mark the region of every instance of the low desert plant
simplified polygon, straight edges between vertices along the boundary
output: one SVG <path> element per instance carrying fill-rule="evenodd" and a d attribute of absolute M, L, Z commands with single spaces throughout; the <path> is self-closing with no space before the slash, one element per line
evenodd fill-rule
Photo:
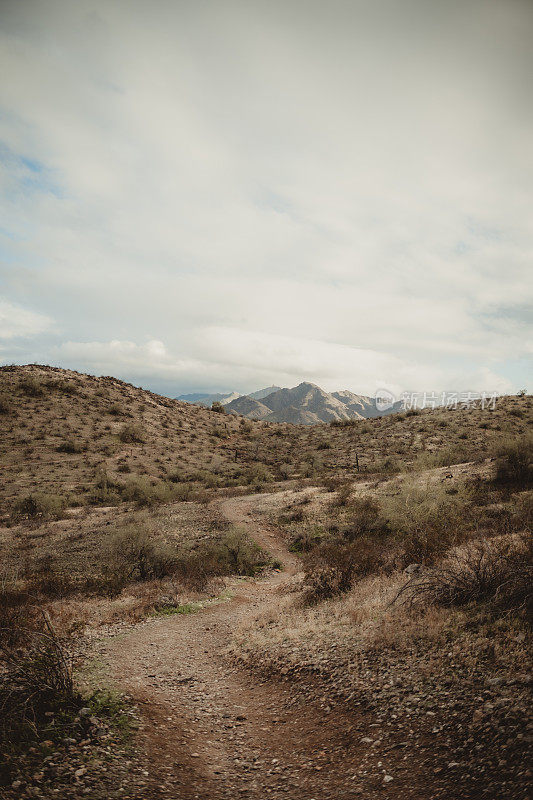
<path fill-rule="evenodd" d="M 154 531 L 135 524 L 128 524 L 117 531 L 110 543 L 107 553 L 107 570 L 121 582 L 126 583 L 137 580 L 145 581 L 166 576 L 172 574 L 176 565 L 176 551 L 157 538 Z"/>
<path fill-rule="evenodd" d="M 23 519 L 34 520 L 41 518 L 52 517 L 60 518 L 67 504 L 67 498 L 60 495 L 41 493 L 33 493 L 17 500 L 12 507 L 11 516 L 13 520 L 18 521 Z"/>
<path fill-rule="evenodd" d="M 304 559 L 306 595 L 306 600 L 311 603 L 320 601 L 348 591 L 356 581 L 368 575 L 378 573 L 388 565 L 392 551 L 383 545 L 380 541 L 367 537 L 361 537 L 356 542 L 344 543 L 334 540 L 326 541 L 313 548 Z"/>
<path fill-rule="evenodd" d="M 532 488 L 533 482 L 533 434 L 502 444 L 497 452 L 496 461 L 495 484 L 515 488 Z"/>
<path fill-rule="evenodd" d="M 205 541 L 195 548 L 184 548 L 178 554 L 174 575 L 181 583 L 198 590 L 203 589 L 212 579 L 231 574 L 246 575 L 254 575 L 268 564 L 268 559 L 260 548 L 238 528 L 232 528 L 218 541 Z"/>
<path fill-rule="evenodd" d="M 123 426 L 119 431 L 118 436 L 121 442 L 130 444 L 131 443 L 140 443 L 144 442 L 144 434 L 139 424 L 129 423 Z"/>
<path fill-rule="evenodd" d="M 28 376 L 20 379 L 19 386 L 20 390 L 25 394 L 31 397 L 42 397 L 45 393 L 45 388 L 42 382 L 32 376 Z"/>
<path fill-rule="evenodd" d="M 382 514 L 391 539 L 396 541 L 403 551 L 405 563 L 417 562 L 431 564 L 441 557 L 453 546 L 462 543 L 475 525 L 475 516 L 472 509 L 461 495 L 447 495 L 444 489 L 429 491 L 412 487 L 407 487 L 398 494 L 382 500 Z"/>
<path fill-rule="evenodd" d="M 83 443 L 71 438 L 64 441 L 57 446 L 57 451 L 69 454 L 74 454 L 83 452 L 85 448 L 84 447 Z"/>
<path fill-rule="evenodd" d="M 0 644 L 0 744 L 10 747 L 37 737 L 41 728 L 45 726 L 49 714 L 71 708 L 79 707 L 81 699 L 74 688 L 72 672 L 72 657 L 66 644 L 59 639 L 46 614 L 41 628 L 24 632 L 24 640 L 12 648 L 4 639 Z"/>
<path fill-rule="evenodd" d="M 6 415 L 12 412 L 12 405 L 8 398 L 4 395 L 0 395 L 0 415 Z"/>
<path fill-rule="evenodd" d="M 353 498 L 347 509 L 348 513 L 347 523 L 342 528 L 342 533 L 345 538 L 349 540 L 353 540 L 364 534 L 373 533 L 384 530 L 386 524 L 382 517 L 379 503 L 374 498 L 369 495 L 363 495 L 365 496 Z"/>
<path fill-rule="evenodd" d="M 486 602 L 500 610 L 532 610 L 533 562 L 533 542 L 530 536 L 508 539 L 476 541 L 454 551 L 438 566 L 415 577 L 404 585 L 395 599 L 404 598 L 411 603 L 434 604 L 444 606 L 461 606 L 471 603 Z"/>
<path fill-rule="evenodd" d="M 345 507 L 349 505 L 351 501 L 353 493 L 353 487 L 351 483 L 342 483 L 337 489 L 335 495 L 333 499 L 333 505 L 340 507 Z"/>

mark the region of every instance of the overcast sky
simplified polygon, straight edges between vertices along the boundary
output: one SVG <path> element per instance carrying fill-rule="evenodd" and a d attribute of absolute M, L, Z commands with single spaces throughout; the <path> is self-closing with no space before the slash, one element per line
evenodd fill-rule
<path fill-rule="evenodd" d="M 358 392 L 459 389 L 509 392 L 526 386 L 531 346 L 531 263 L 533 247 L 533 108 L 533 4 L 528 0 L 345 0 L 142 0 L 0 0 L 0 363 L 51 363 L 97 374 L 112 374 L 169 394 L 197 390 L 251 390 L 274 383 L 293 386 L 304 378 L 331 390 L 347 388 Z"/>

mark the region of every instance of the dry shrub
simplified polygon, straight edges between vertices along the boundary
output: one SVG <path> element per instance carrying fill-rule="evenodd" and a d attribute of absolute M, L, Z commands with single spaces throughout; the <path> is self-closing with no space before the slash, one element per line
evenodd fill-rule
<path fill-rule="evenodd" d="M 0 415 L 6 415 L 12 412 L 12 405 L 8 398 L 4 395 L 0 395 Z"/>
<path fill-rule="evenodd" d="M 372 533 L 380 531 L 384 529 L 385 524 L 381 514 L 381 510 L 378 501 L 369 495 L 365 495 L 360 497 L 356 497 L 350 502 L 348 510 L 348 523 L 342 528 L 342 532 L 345 538 L 351 541 L 366 533 Z"/>
<path fill-rule="evenodd" d="M 71 438 L 64 441 L 57 446 L 57 451 L 69 454 L 75 454 L 83 452 L 85 448 L 82 442 L 77 441 Z"/>
<path fill-rule="evenodd" d="M 128 423 L 121 428 L 118 434 L 120 441 L 124 443 L 141 443 L 145 441 L 143 430 L 139 425 L 132 423 Z"/>
<path fill-rule="evenodd" d="M 476 602 L 486 602 L 497 609 L 507 611 L 532 610 L 533 554 L 533 540 L 529 535 L 504 539 L 477 541 L 455 550 L 437 567 L 410 580 L 402 588 L 395 599 L 404 598 L 411 603 L 427 604 L 431 603 L 445 607 L 460 606 Z"/>
<path fill-rule="evenodd" d="M 56 391 L 69 395 L 74 395 L 78 393 L 78 389 L 76 385 L 72 382 L 68 380 L 60 378 L 61 379 L 53 379 L 45 382 L 44 384 L 49 390 Z"/>
<path fill-rule="evenodd" d="M 40 493 L 32 493 L 16 501 L 12 507 L 11 516 L 14 521 L 19 521 L 24 519 L 33 520 L 50 517 L 60 518 L 67 504 L 67 500 L 64 496 L 52 494 Z"/>
<path fill-rule="evenodd" d="M 382 512 L 391 536 L 404 550 L 404 564 L 413 562 L 431 564 L 441 557 L 453 546 L 463 542 L 475 524 L 471 507 L 462 496 L 446 494 L 445 490 L 432 487 L 430 491 L 416 488 L 406 488 L 396 495 L 383 501 Z"/>
<path fill-rule="evenodd" d="M 232 528 L 219 540 L 206 540 L 195 546 L 177 547 L 159 538 L 153 529 L 135 524 L 127 524 L 116 533 L 104 554 L 106 579 L 108 590 L 115 593 L 130 583 L 162 580 L 166 577 L 194 589 L 202 589 L 214 578 L 232 574 L 253 575 L 267 564 L 268 560 L 262 550 L 238 528 Z"/>
<path fill-rule="evenodd" d="M 361 537 L 355 541 L 348 543 L 341 543 L 337 540 L 327 541 L 313 548 L 304 561 L 306 593 L 307 602 L 317 602 L 348 591 L 356 581 L 366 576 L 380 572 L 391 565 L 392 550 L 381 541 L 367 537 Z"/>
<path fill-rule="evenodd" d="M 28 376 L 21 379 L 19 383 L 19 387 L 22 392 L 28 396 L 33 397 L 42 397 L 45 393 L 45 387 L 42 382 L 31 376 Z"/>
<path fill-rule="evenodd" d="M 334 506 L 344 507 L 349 505 L 352 499 L 353 491 L 353 487 L 351 483 L 342 483 L 337 489 L 335 495 L 332 502 Z"/>
<path fill-rule="evenodd" d="M 202 589 L 214 578 L 232 574 L 245 575 L 254 575 L 267 565 L 268 559 L 259 546 L 238 528 L 232 528 L 218 541 L 209 541 L 203 542 L 196 548 L 183 549 L 178 553 L 174 573 L 175 578 L 188 587 L 198 590 Z"/>
<path fill-rule="evenodd" d="M 157 538 L 153 531 L 130 523 L 118 531 L 111 541 L 107 554 L 108 558 L 106 568 L 110 577 L 122 585 L 135 581 L 144 581 L 163 577 L 172 573 L 176 565 L 176 551 Z"/>
<path fill-rule="evenodd" d="M 497 450 L 495 481 L 497 485 L 515 488 L 533 488 L 533 435 L 529 435 L 504 444 Z"/>
<path fill-rule="evenodd" d="M 134 502 L 140 506 L 149 506 L 159 502 L 169 502 L 175 495 L 174 489 L 167 483 L 163 481 L 159 481 L 152 483 L 146 479 L 138 478 L 127 481 L 124 485 L 117 485 L 122 499 L 127 502 Z"/>
<path fill-rule="evenodd" d="M 0 587 L 0 749 L 4 750 L 37 736 L 40 728 L 47 723 L 47 714 L 76 704 L 78 697 L 74 690 L 72 675 L 72 659 L 66 643 L 59 638 L 46 612 L 32 604 L 29 595 L 17 588 L 15 579 L 4 579 Z"/>

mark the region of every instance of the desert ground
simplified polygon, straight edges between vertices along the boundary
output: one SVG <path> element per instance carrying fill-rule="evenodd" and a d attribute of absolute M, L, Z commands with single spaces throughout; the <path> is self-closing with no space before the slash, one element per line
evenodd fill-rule
<path fill-rule="evenodd" d="M 530 786 L 531 595 L 532 403 L 528 395 L 500 398 L 494 408 L 430 409 L 341 424 L 306 426 L 253 421 L 175 401 L 116 380 L 34 365 L 0 369 L 1 483 L 0 796 L 55 798 L 316 798 L 527 798 Z"/>

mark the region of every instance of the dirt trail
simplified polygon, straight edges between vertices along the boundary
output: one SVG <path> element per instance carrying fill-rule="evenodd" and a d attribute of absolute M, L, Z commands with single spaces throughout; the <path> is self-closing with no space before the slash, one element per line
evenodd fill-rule
<path fill-rule="evenodd" d="M 298 558 L 287 551 L 280 537 L 251 516 L 259 498 L 250 496 L 223 501 L 222 510 L 230 521 L 246 526 L 253 538 L 283 564 L 283 570 L 256 580 L 236 581 L 231 601 L 210 605 L 197 614 L 172 616 L 148 621 L 108 643 L 107 653 L 114 682 L 133 697 L 140 707 L 143 726 L 138 737 L 143 766 L 131 766 L 144 786 L 142 798 L 254 798 L 327 799 L 362 796 L 354 771 L 360 759 L 361 738 L 366 732 L 364 719 L 355 720 L 337 712 L 329 714 L 326 704 L 292 692 L 289 683 L 262 681 L 244 669 L 234 665 L 224 651 L 237 624 L 274 602 L 299 570 Z"/>

